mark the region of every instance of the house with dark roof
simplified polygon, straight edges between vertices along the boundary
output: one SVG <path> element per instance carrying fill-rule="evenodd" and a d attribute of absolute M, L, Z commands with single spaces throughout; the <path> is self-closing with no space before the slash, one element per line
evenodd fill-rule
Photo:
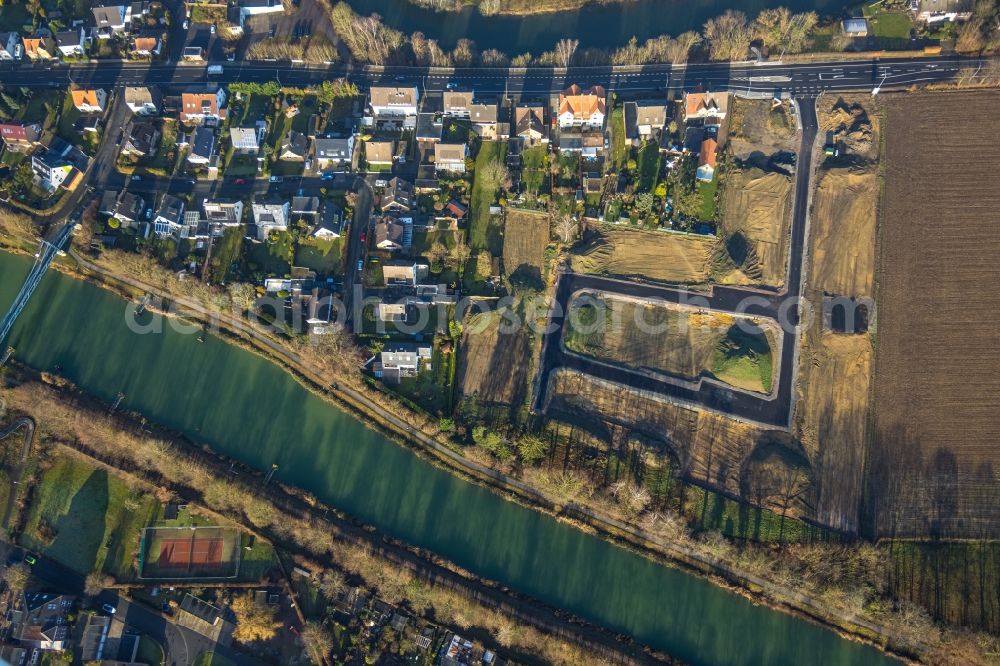
<path fill-rule="evenodd" d="M 125 191 L 120 192 L 112 190 L 106 190 L 102 196 L 99 213 L 118 219 L 123 227 L 133 226 L 141 219 L 145 206 L 145 201 L 141 196 Z"/>
<path fill-rule="evenodd" d="M 374 230 L 376 247 L 383 250 L 394 251 L 401 250 L 407 245 L 406 240 L 406 225 L 404 221 L 400 219 L 386 216 L 381 218 L 375 223 Z M 411 225 L 412 230 L 412 220 Z"/>
<path fill-rule="evenodd" d="M 168 194 L 164 194 L 153 219 L 153 228 L 155 233 L 159 236 L 168 236 L 179 232 L 184 223 L 184 215 L 185 205 L 183 200 Z"/>
<path fill-rule="evenodd" d="M 304 161 L 308 153 L 308 139 L 304 134 L 294 130 L 290 130 L 282 142 L 278 155 L 279 159 L 287 161 Z"/>
<path fill-rule="evenodd" d="M 414 188 L 411 183 L 398 177 L 395 177 L 389 181 L 386 187 L 380 203 L 380 210 L 383 212 L 395 211 L 400 212 L 410 212 L 415 205 Z"/>
<path fill-rule="evenodd" d="M 343 211 L 331 202 L 325 202 L 322 207 L 318 222 L 311 232 L 312 236 L 318 238 L 332 240 L 340 237 L 343 232 L 344 220 Z"/>
<path fill-rule="evenodd" d="M 545 122 L 544 107 L 540 105 L 536 106 L 516 106 L 515 113 L 513 135 L 522 139 L 527 145 L 532 146 L 539 143 L 548 143 L 549 137 L 548 127 Z"/>
<path fill-rule="evenodd" d="M 121 154 L 137 158 L 153 155 L 157 151 L 160 134 L 155 123 L 147 120 L 135 120 L 126 125 L 121 146 Z"/>
<path fill-rule="evenodd" d="M 319 137 L 314 140 L 314 151 L 317 168 L 322 169 L 348 167 L 352 163 L 354 148 L 354 137 L 350 136 L 346 138 L 337 138 Z"/>
<path fill-rule="evenodd" d="M 126 29 L 126 13 L 130 13 L 129 9 L 126 5 L 104 4 L 92 7 L 97 38 L 103 40 L 108 39 L 116 35 L 124 33 Z"/>
<path fill-rule="evenodd" d="M 212 159 L 215 154 L 215 135 L 214 128 L 202 126 L 195 129 L 191 142 L 191 148 L 187 158 L 188 162 L 197 165 L 207 165 Z"/>
<path fill-rule="evenodd" d="M 89 41 L 86 37 L 84 28 L 81 26 L 77 28 L 55 33 L 55 42 L 62 57 L 76 57 L 85 55 Z"/>
<path fill-rule="evenodd" d="M 72 612 L 76 599 L 72 596 L 53 593 L 25 592 L 17 603 L 16 614 L 12 614 L 11 638 L 18 642 L 21 646 L 43 650 L 60 651 L 65 650 L 70 637 L 68 615 Z"/>

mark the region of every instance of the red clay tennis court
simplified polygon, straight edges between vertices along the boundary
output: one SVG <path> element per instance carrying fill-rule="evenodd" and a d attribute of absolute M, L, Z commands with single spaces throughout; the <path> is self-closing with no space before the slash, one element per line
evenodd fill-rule
<path fill-rule="evenodd" d="M 161 568 L 178 569 L 186 569 L 207 566 L 218 566 L 222 563 L 224 542 L 223 538 L 196 538 L 190 539 L 176 538 L 174 539 L 163 539 L 160 544 L 160 553 L 158 563 Z"/>
<path fill-rule="evenodd" d="M 241 532 L 235 528 L 206 526 L 190 527 L 144 527 L 141 538 L 138 573 L 140 578 L 153 579 L 229 578 L 237 576 L 239 571 L 241 544 Z"/>

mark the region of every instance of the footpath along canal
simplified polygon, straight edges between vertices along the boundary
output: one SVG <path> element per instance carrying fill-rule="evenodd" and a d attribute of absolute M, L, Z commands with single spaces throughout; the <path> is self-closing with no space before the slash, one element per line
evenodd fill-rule
<path fill-rule="evenodd" d="M 135 334 L 126 326 L 126 301 L 100 288 L 54 272 L 46 277 L 13 330 L 9 343 L 16 347 L 18 359 L 37 369 L 58 372 L 85 390 L 109 402 L 121 391 L 127 396 L 122 408 L 133 409 L 218 451 L 261 469 L 279 464 L 277 477 L 400 539 L 435 552 L 469 570 L 611 628 L 692 664 L 888 664 L 897 662 L 875 650 L 796 617 L 759 606 L 687 572 L 659 564 L 514 503 L 432 465 L 309 392 L 276 364 L 210 335 L 200 344 L 197 334 L 180 334 L 167 325 L 161 333 Z M 31 264 L 27 258 L 0 253 L 0 309 L 7 310 Z"/>

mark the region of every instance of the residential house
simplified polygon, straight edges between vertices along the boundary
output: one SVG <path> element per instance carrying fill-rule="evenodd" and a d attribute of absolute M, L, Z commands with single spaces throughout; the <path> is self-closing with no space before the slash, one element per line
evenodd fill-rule
<path fill-rule="evenodd" d="M 468 155 L 468 148 L 467 144 L 454 144 L 436 143 L 434 147 L 435 166 L 438 171 L 448 171 L 454 173 L 464 173 L 466 168 L 466 158 Z"/>
<path fill-rule="evenodd" d="M 182 94 L 180 120 L 186 123 L 193 124 L 216 125 L 227 117 L 228 109 L 225 108 L 226 96 L 224 88 L 212 86 L 206 89 L 197 90 L 193 89 Z"/>
<path fill-rule="evenodd" d="M 376 247 L 383 250 L 392 251 L 398 251 L 410 245 L 407 235 L 412 242 L 412 220 L 405 218 L 382 217 L 375 224 L 374 232 Z"/>
<path fill-rule="evenodd" d="M 379 355 L 378 360 L 373 363 L 373 374 L 387 383 L 398 384 L 402 378 L 415 377 L 422 371 L 428 371 L 432 369 L 432 346 L 425 344 L 408 344 L 396 343 L 387 345 Z"/>
<path fill-rule="evenodd" d="M 405 303 L 393 303 L 381 302 L 376 304 L 374 313 L 377 320 L 381 322 L 404 322 L 407 318 L 407 308 Z"/>
<path fill-rule="evenodd" d="M 139 158 L 145 157 L 155 153 L 158 147 L 158 141 L 161 135 L 153 121 L 133 121 L 127 125 L 123 134 L 121 149 L 121 154 Z"/>
<path fill-rule="evenodd" d="M 383 264 L 382 268 L 384 281 L 387 286 L 400 285 L 414 287 L 429 275 L 429 267 L 427 264 L 410 261 L 391 261 Z"/>
<path fill-rule="evenodd" d="M 638 101 L 634 102 L 626 102 L 623 106 L 626 135 L 630 140 L 643 140 L 656 139 L 666 124 L 666 106 L 663 102 L 651 101 Z"/>
<path fill-rule="evenodd" d="M 62 57 L 78 57 L 86 55 L 86 49 L 89 44 L 84 28 L 80 26 L 76 28 L 64 31 L 56 32 L 55 39 L 59 51 Z"/>
<path fill-rule="evenodd" d="M 29 651 L 24 648 L 12 645 L 0 645 L 0 664 L 12 666 L 29 666 Z"/>
<path fill-rule="evenodd" d="M 126 23 L 138 23 L 146 19 L 150 11 L 150 0 L 135 0 L 128 5 L 126 16 Z"/>
<path fill-rule="evenodd" d="M 396 142 L 393 140 L 370 140 L 365 142 L 364 146 L 365 150 L 365 159 L 368 165 L 381 166 L 392 165 L 395 151 Z"/>
<path fill-rule="evenodd" d="M 48 35 L 44 36 L 40 35 L 35 37 L 24 37 L 22 41 L 25 57 L 32 61 L 46 61 L 54 59 L 57 48 L 54 40 Z"/>
<path fill-rule="evenodd" d="M 205 61 L 203 48 L 199 46 L 184 46 L 181 56 L 183 61 L 192 62 L 201 62 Z"/>
<path fill-rule="evenodd" d="M 79 151 L 69 144 L 55 136 L 47 147 L 43 147 L 35 151 L 31 156 L 31 162 L 34 178 L 38 185 L 50 193 L 61 187 L 68 190 L 74 189 L 83 178 L 78 163 L 85 168 L 86 157 L 80 158 Z"/>
<path fill-rule="evenodd" d="M 470 114 L 469 119 L 477 135 L 487 140 L 492 140 L 498 138 L 498 107 L 496 103 L 490 104 L 474 103 L 469 110 Z"/>
<path fill-rule="evenodd" d="M 251 237 L 261 242 L 266 241 L 272 231 L 283 231 L 287 229 L 290 212 L 290 206 L 289 202 L 281 203 L 255 203 L 251 204 L 255 230 L 255 234 Z"/>
<path fill-rule="evenodd" d="M 710 92 L 685 93 L 685 121 L 703 120 L 708 124 L 719 124 L 725 118 L 728 108 L 728 93 Z"/>
<path fill-rule="evenodd" d="M 239 0 L 239 25 L 243 26 L 248 17 L 284 12 L 284 6 L 281 0 Z"/>
<path fill-rule="evenodd" d="M 432 164 L 420 164 L 417 168 L 417 172 L 414 181 L 414 190 L 419 193 L 434 193 L 440 191 L 440 184 L 437 178 L 437 174 Z"/>
<path fill-rule="evenodd" d="M 440 141 L 442 137 L 443 125 L 440 114 L 426 112 L 418 114 L 416 122 L 415 137 L 418 143 L 424 142 L 431 143 Z"/>
<path fill-rule="evenodd" d="M 111 627 L 112 617 L 101 614 L 88 614 L 82 620 L 83 627 L 79 634 L 79 642 L 80 662 L 85 663 L 101 662 L 105 656 L 114 657 L 118 656 L 117 652 L 111 655 L 111 649 L 106 656 L 105 651 L 109 646 L 108 635 Z M 118 641 L 112 641 L 112 646 L 119 646 Z"/>
<path fill-rule="evenodd" d="M 155 233 L 159 236 L 168 236 L 178 233 L 184 224 L 184 213 L 185 205 L 183 200 L 168 194 L 164 194 L 161 199 L 159 208 L 157 209 L 153 218 L 153 228 Z"/>
<path fill-rule="evenodd" d="M 215 154 L 215 132 L 213 128 L 203 126 L 195 129 L 191 142 L 191 147 L 187 159 L 189 163 L 196 165 L 208 165 Z"/>
<path fill-rule="evenodd" d="M 454 200 L 450 200 L 444 207 L 441 212 L 436 215 L 437 219 L 451 220 L 457 223 L 463 221 L 467 214 L 467 207 Z"/>
<path fill-rule="evenodd" d="M 17 608 L 11 613 L 11 638 L 18 642 L 21 646 L 46 651 L 60 651 L 65 650 L 70 639 L 67 616 L 72 612 L 75 602 L 75 597 L 53 593 L 26 592 L 17 603 Z"/>
<path fill-rule="evenodd" d="M 107 94 L 103 89 L 95 88 L 83 88 L 74 86 L 71 90 L 72 97 L 75 108 L 82 113 L 103 113 L 107 100 Z"/>
<path fill-rule="evenodd" d="M 141 218 L 145 207 L 145 201 L 141 196 L 125 191 L 119 192 L 112 190 L 107 190 L 102 196 L 99 213 L 118 219 L 123 227 L 133 226 L 137 224 Z"/>
<path fill-rule="evenodd" d="M 20 45 L 20 38 L 17 32 L 4 32 L 0 34 L 0 61 L 8 61 L 13 60 L 19 57 L 18 48 Z"/>
<path fill-rule="evenodd" d="M 124 101 L 126 105 L 134 114 L 143 115 L 158 115 L 162 102 L 162 98 L 158 89 L 154 88 L 137 86 L 130 86 L 125 88 L 124 93 Z"/>
<path fill-rule="evenodd" d="M 442 94 L 443 110 L 444 115 L 456 117 L 467 118 L 470 116 L 470 107 L 472 106 L 474 94 L 472 91 L 446 91 Z"/>
<path fill-rule="evenodd" d="M 159 37 L 151 34 L 143 34 L 132 37 L 131 44 L 131 54 L 141 56 L 148 57 L 160 54 L 161 44 Z"/>
<path fill-rule="evenodd" d="M 572 127 L 588 127 L 603 130 L 606 110 L 606 90 L 600 86 L 594 86 L 588 89 L 583 89 L 575 83 L 560 94 L 558 116 L 559 125 L 563 128 Z"/>
<path fill-rule="evenodd" d="M 370 105 L 372 112 L 376 119 L 399 119 L 411 116 L 416 117 L 418 109 L 419 92 L 416 87 L 373 86 L 370 90 Z"/>
<path fill-rule="evenodd" d="M 531 145 L 548 143 L 549 137 L 548 128 L 545 122 L 544 106 L 518 106 L 515 110 L 514 136 L 521 138 L 527 145 Z"/>
<path fill-rule="evenodd" d="M 258 154 L 260 146 L 258 139 L 258 133 L 255 128 L 239 127 L 230 127 L 230 134 L 231 143 L 236 154 L 252 156 Z"/>
<path fill-rule="evenodd" d="M 242 223 L 244 208 L 244 203 L 240 200 L 222 199 L 211 200 L 207 199 L 203 201 L 202 207 L 204 218 L 209 224 L 227 227 L 237 226 Z"/>
<path fill-rule="evenodd" d="M 308 138 L 300 132 L 291 129 L 282 142 L 278 155 L 279 159 L 287 161 L 304 161 L 308 153 Z"/>
<path fill-rule="evenodd" d="M 322 206 L 322 211 L 318 222 L 311 232 L 312 237 L 328 240 L 339 238 L 343 232 L 344 222 L 343 211 L 329 201 Z"/>
<path fill-rule="evenodd" d="M 910 7 L 915 12 L 917 21 L 932 24 L 947 21 L 957 22 L 972 19 L 973 0 L 911 0 Z"/>
<path fill-rule="evenodd" d="M 702 142 L 699 154 L 698 165 L 696 172 L 696 178 L 700 181 L 709 182 L 713 180 L 716 164 L 717 141 L 713 138 L 709 137 Z"/>
<path fill-rule="evenodd" d="M 126 5 L 102 5 L 92 7 L 92 11 L 98 39 L 104 40 L 116 35 L 124 33 L 126 28 L 126 13 L 128 9 Z"/>
<path fill-rule="evenodd" d="M 398 177 L 395 177 L 389 181 L 382 197 L 380 205 L 380 209 L 383 213 L 391 211 L 410 212 L 415 206 L 414 188 L 411 183 Z"/>
<path fill-rule="evenodd" d="M 559 148 L 560 152 L 569 153 L 578 153 L 581 157 L 590 158 L 595 158 L 600 155 L 604 147 L 604 136 L 602 132 L 592 132 L 585 132 L 568 134 L 561 134 L 559 141 Z"/>
<path fill-rule="evenodd" d="M 869 36 L 869 29 L 867 20 L 863 18 L 850 18 L 842 21 L 842 30 L 847 36 L 860 38 Z"/>
<path fill-rule="evenodd" d="M 349 167 L 352 163 L 354 147 L 354 137 L 350 136 L 346 138 L 317 138 L 314 142 L 314 148 L 316 164 L 319 169 L 338 168 Z"/>
<path fill-rule="evenodd" d="M 321 205 L 319 197 L 313 196 L 303 196 L 299 195 L 293 197 L 291 201 L 290 211 L 292 219 L 307 218 L 311 220 L 315 218 L 319 213 Z"/>
<path fill-rule="evenodd" d="M 38 144 L 41 133 L 41 126 L 37 124 L 4 123 L 0 125 L 0 135 L 7 149 L 13 152 L 26 153 L 30 152 Z"/>

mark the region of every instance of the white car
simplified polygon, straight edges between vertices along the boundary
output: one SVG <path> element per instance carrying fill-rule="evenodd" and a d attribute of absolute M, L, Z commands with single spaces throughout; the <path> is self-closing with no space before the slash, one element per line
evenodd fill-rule
<path fill-rule="evenodd" d="M 114 615 L 117 611 L 116 607 L 106 603 L 102 605 L 102 610 L 106 613 L 110 615 Z"/>

